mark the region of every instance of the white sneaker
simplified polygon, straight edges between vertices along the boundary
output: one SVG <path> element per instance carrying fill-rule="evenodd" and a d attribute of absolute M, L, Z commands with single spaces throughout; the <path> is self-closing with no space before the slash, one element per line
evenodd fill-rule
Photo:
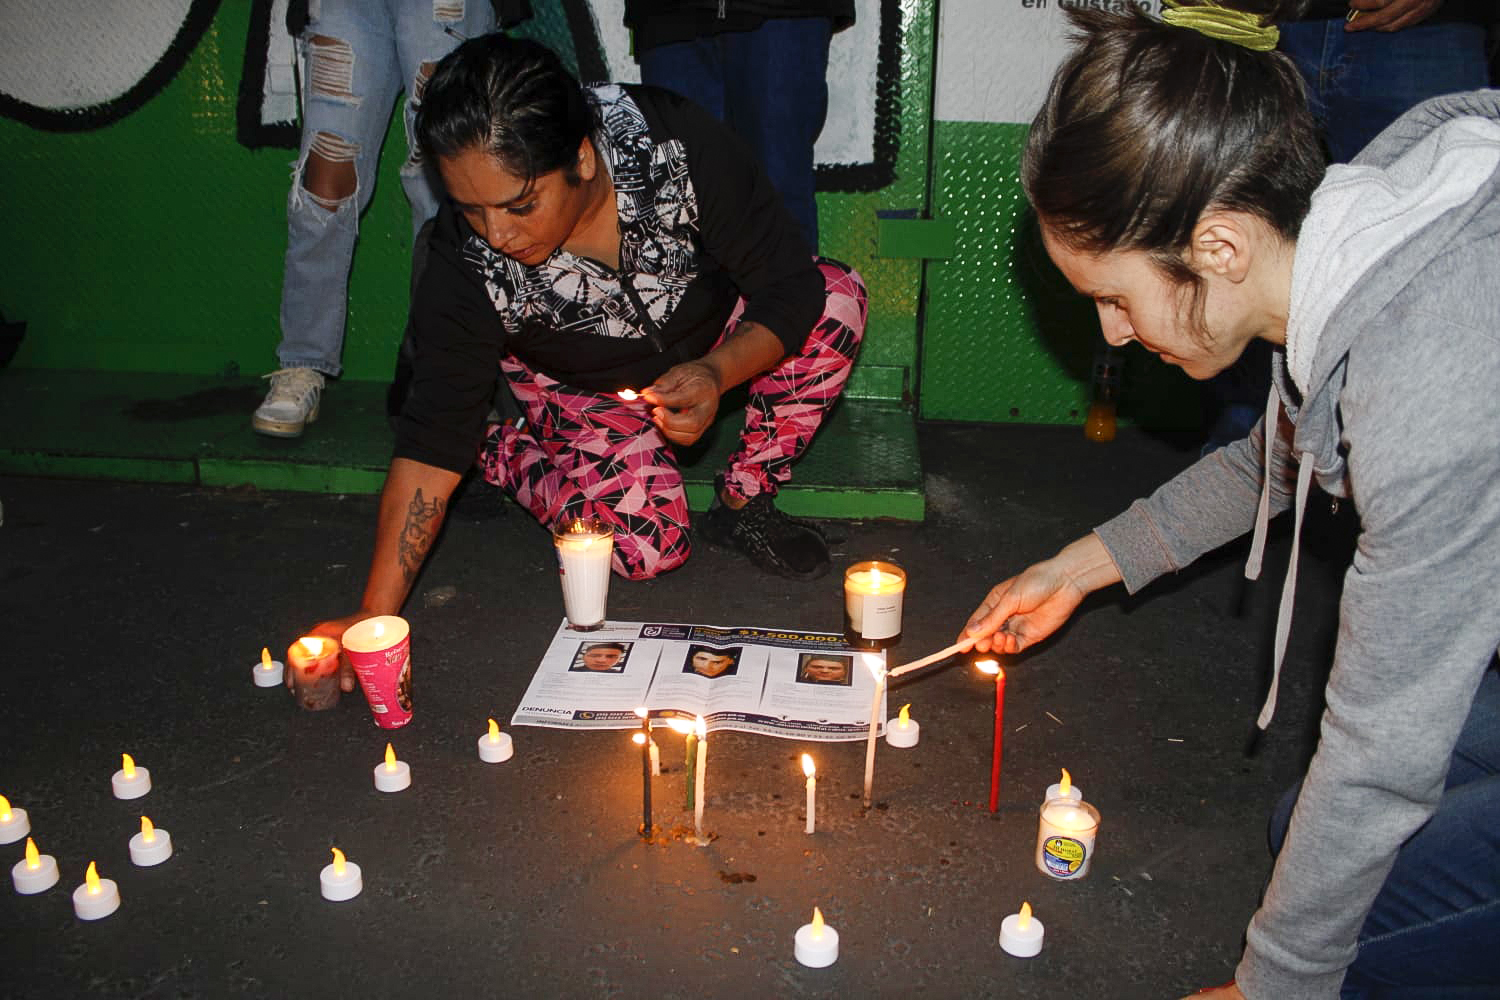
<path fill-rule="evenodd" d="M 306 424 L 314 422 L 319 414 L 320 395 L 325 383 L 324 375 L 313 368 L 288 368 L 273 372 L 263 377 L 271 380 L 271 387 L 264 401 L 252 416 L 252 429 L 260 434 L 293 439 L 301 435 Z"/>

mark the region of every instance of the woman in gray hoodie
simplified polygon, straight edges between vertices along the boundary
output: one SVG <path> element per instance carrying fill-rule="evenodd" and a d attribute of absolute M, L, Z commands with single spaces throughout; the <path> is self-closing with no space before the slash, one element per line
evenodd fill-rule
<path fill-rule="evenodd" d="M 1311 482 L 1356 505 L 1361 533 L 1343 588 L 1338 637 L 1318 746 L 1287 816 L 1274 824 L 1275 866 L 1263 900 L 1250 922 L 1235 982 L 1211 992 L 1225 998 L 1500 997 L 1500 593 L 1500 93 L 1485 91 L 1434 99 L 1400 118 L 1351 163 L 1324 169 L 1296 70 L 1275 48 L 1274 0 L 1169 1 L 1162 18 L 1073 10 L 1079 44 L 1058 72 L 1029 136 L 1022 173 L 1050 257 L 1077 290 L 1094 299 L 1109 343 L 1137 342 L 1200 380 L 1225 369 L 1255 337 L 1274 345 L 1273 385 L 1264 419 L 1249 438 L 1212 453 L 1113 520 L 991 590 L 966 627 L 980 648 L 1013 653 L 1052 633 L 1092 591 L 1120 582 L 1131 592 L 1249 530 L 1256 534 L 1247 575 L 1257 575 L 1268 518 L 1291 507 L 1297 527 L 1276 632 L 1272 688 L 1258 723 L 1269 723 L 1291 617 L 1302 515 Z"/>

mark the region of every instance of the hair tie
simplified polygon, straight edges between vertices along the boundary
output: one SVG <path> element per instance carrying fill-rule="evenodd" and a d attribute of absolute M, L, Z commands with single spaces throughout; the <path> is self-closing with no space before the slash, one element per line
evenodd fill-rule
<path fill-rule="evenodd" d="M 1190 29 L 1210 38 L 1235 44 L 1254 51 L 1272 51 L 1279 42 L 1279 30 L 1276 26 L 1262 24 L 1260 16 L 1249 12 L 1221 6 L 1213 0 L 1207 0 L 1191 6 L 1183 6 L 1176 0 L 1163 0 L 1162 21 L 1172 26 Z"/>

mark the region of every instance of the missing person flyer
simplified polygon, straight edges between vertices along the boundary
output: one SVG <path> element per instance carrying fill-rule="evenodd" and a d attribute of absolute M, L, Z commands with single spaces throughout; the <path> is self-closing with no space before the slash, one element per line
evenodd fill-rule
<path fill-rule="evenodd" d="M 850 741 L 867 737 L 877 669 L 885 670 L 885 655 L 852 649 L 842 635 L 786 629 L 654 623 L 607 622 L 601 628 L 583 633 L 570 629 L 563 620 L 510 723 L 573 729 L 630 729 L 642 725 L 637 709 L 645 706 L 653 720 L 704 718 L 707 731 L 734 730 L 803 740 Z M 884 695 L 876 712 L 883 731 L 886 709 Z"/>

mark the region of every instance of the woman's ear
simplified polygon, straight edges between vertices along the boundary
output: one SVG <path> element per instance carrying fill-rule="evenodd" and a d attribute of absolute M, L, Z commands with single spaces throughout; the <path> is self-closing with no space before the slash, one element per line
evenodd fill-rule
<path fill-rule="evenodd" d="M 1195 226 L 1190 243 L 1190 264 L 1195 271 L 1206 276 L 1212 274 L 1236 283 L 1243 281 L 1247 275 L 1265 229 L 1261 221 L 1242 212 L 1225 211 L 1206 213 Z"/>
<path fill-rule="evenodd" d="M 581 180 L 587 182 L 593 179 L 597 171 L 597 152 L 589 137 L 585 136 L 581 141 L 578 150 L 577 173 Z"/>

